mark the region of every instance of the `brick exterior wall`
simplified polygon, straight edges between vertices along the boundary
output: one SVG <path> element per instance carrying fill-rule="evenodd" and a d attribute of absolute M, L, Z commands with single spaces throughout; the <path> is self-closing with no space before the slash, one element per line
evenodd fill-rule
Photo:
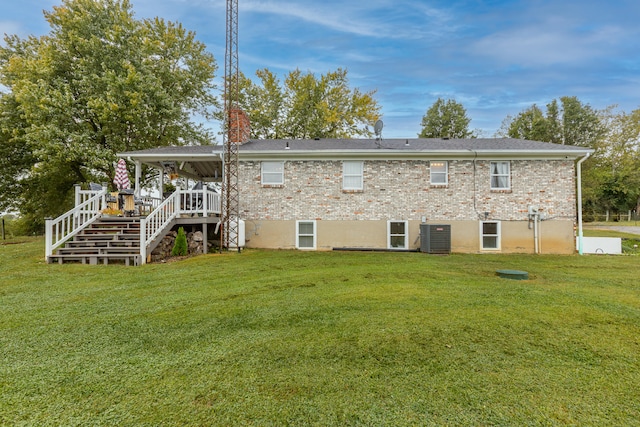
<path fill-rule="evenodd" d="M 240 210 L 242 217 L 248 220 L 289 220 L 302 219 L 333 220 L 421 220 L 424 216 L 429 221 L 446 220 L 451 221 L 484 219 L 487 211 L 489 219 L 505 221 L 527 220 L 528 206 L 535 205 L 550 219 L 572 219 L 576 216 L 574 161 L 540 161 L 518 160 L 510 162 L 511 189 L 506 191 L 491 191 L 489 160 L 470 160 L 453 160 L 448 162 L 448 186 L 430 186 L 428 161 L 414 160 L 364 161 L 364 189 L 360 191 L 342 191 L 342 161 L 284 161 L 284 185 L 277 187 L 265 187 L 261 185 L 261 161 L 241 161 L 239 166 Z"/>

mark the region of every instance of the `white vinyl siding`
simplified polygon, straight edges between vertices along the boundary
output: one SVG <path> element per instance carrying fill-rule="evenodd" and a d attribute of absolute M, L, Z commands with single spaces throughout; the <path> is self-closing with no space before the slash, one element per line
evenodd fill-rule
<path fill-rule="evenodd" d="M 343 190 L 363 190 L 363 161 L 343 161 Z"/>
<path fill-rule="evenodd" d="M 388 221 L 387 226 L 387 237 L 388 249 L 408 249 L 408 221 Z"/>
<path fill-rule="evenodd" d="M 430 161 L 430 185 L 448 185 L 448 161 Z"/>
<path fill-rule="evenodd" d="M 296 221 L 296 249 L 305 249 L 312 250 L 316 249 L 316 220 L 309 220 L 307 221 Z"/>
<path fill-rule="evenodd" d="M 263 161 L 261 164 L 261 185 L 284 185 L 284 162 L 280 161 Z"/>
<path fill-rule="evenodd" d="M 490 163 L 491 177 L 491 190 L 506 190 L 510 189 L 510 161 L 495 161 Z"/>
<path fill-rule="evenodd" d="M 485 221 L 480 223 L 481 245 L 481 250 L 500 250 L 500 230 L 501 232 L 500 222 L 494 221 Z"/>

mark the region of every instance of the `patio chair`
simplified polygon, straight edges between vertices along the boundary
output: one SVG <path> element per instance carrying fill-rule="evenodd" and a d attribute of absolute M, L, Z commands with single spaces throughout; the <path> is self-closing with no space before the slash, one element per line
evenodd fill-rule
<path fill-rule="evenodd" d="M 150 201 L 146 201 L 144 198 L 140 197 L 134 196 L 134 203 L 136 211 L 137 211 L 138 215 L 143 215 L 150 212 L 153 206 L 153 205 Z"/>
<path fill-rule="evenodd" d="M 117 196 L 118 193 L 110 193 L 105 196 L 105 204 L 106 202 L 108 208 L 117 209 L 119 209 L 118 203 Z M 91 182 L 90 184 L 89 182 L 89 190 L 92 191 L 101 191 L 104 187 L 100 184 Z"/>
<path fill-rule="evenodd" d="M 132 216 L 135 212 L 135 202 L 134 191 L 130 189 L 124 189 L 119 192 L 119 196 L 121 199 L 121 204 L 123 212 L 125 216 Z"/>
<path fill-rule="evenodd" d="M 203 206 L 203 195 L 201 194 L 195 194 L 192 196 L 191 203 L 191 210 L 201 210 Z M 202 181 L 197 182 L 192 188 L 192 190 L 201 190 L 205 187 Z"/>

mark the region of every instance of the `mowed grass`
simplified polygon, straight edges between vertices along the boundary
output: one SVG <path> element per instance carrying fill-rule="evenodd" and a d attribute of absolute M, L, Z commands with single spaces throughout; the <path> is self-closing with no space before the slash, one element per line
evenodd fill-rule
<path fill-rule="evenodd" d="M 472 255 L 433 256 L 417 253 L 387 253 L 260 251 L 199 256 L 177 262 L 136 267 L 44 264 L 42 240 L 29 240 L 21 244 L 0 245 L 0 425 L 160 425 L 267 425 L 640 425 L 640 258 L 633 256 L 560 256 Z M 496 269 L 528 270 L 531 280 L 519 281 L 497 278 Z"/>

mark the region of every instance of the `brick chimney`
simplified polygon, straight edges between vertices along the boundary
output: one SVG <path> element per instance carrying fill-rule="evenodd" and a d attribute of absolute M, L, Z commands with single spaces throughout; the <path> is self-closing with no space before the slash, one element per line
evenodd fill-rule
<path fill-rule="evenodd" d="M 228 137 L 230 142 L 236 144 L 241 145 L 249 141 L 250 133 L 250 122 L 248 116 L 243 110 L 236 108 L 229 110 L 229 130 Z"/>

